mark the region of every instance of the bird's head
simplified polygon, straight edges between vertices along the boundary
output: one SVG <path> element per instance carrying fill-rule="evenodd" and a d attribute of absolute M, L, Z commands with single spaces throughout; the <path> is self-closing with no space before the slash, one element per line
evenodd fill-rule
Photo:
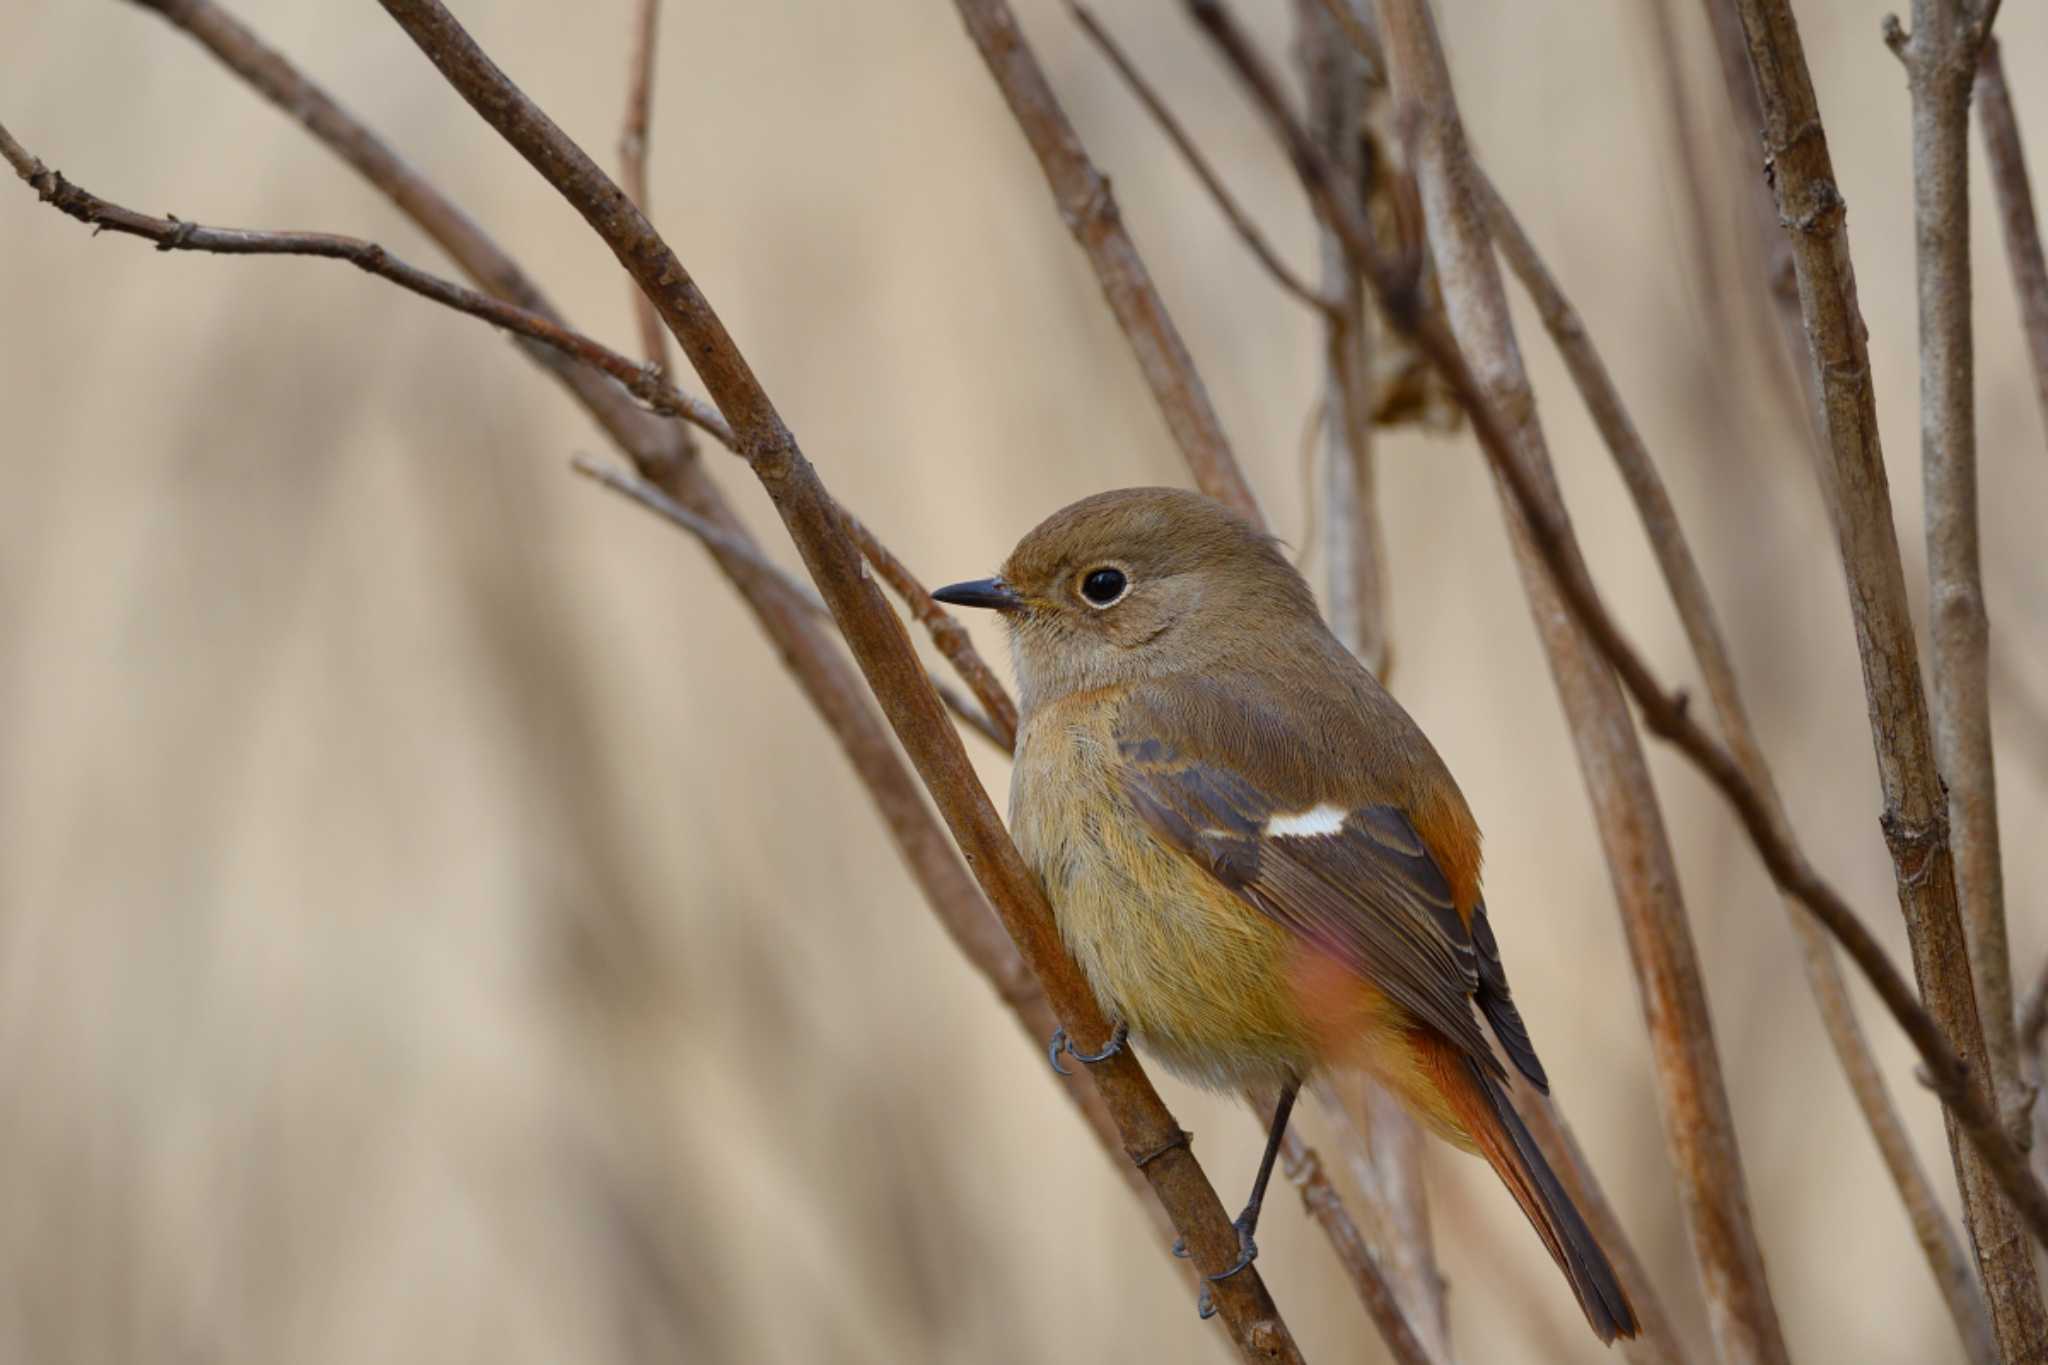
<path fill-rule="evenodd" d="M 995 578 L 949 585 L 932 595 L 945 603 L 998 610 L 1009 628 L 1024 712 L 1064 696 L 1141 679 L 1209 669 L 1272 649 L 1287 630 L 1322 626 L 1310 589 L 1269 537 L 1220 504 L 1195 492 L 1168 488 L 1134 488 L 1098 494 L 1056 512 L 1022 539 Z"/>

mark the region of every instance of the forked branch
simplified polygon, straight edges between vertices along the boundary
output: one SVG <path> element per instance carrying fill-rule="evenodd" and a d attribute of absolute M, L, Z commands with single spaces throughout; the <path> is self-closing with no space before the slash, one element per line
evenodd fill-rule
<path fill-rule="evenodd" d="M 1549 517 L 1530 514 L 1543 506 L 1532 480 L 1517 461 L 1511 440 L 1441 316 L 1423 308 L 1414 263 L 1383 259 L 1367 237 L 1339 219 L 1339 229 L 1367 264 L 1367 273 L 1392 318 L 1410 332 L 1443 372 L 1475 426 L 1483 453 L 1528 519 L 1532 541 L 1568 607 L 1637 704 L 1646 727 L 1681 750 L 1729 802 L 1779 889 L 1795 897 L 1840 943 L 1919 1052 L 1931 1085 L 2036 1236 L 2048 1245 L 2048 1192 L 2029 1172 L 1958 1053 L 1858 916 L 1811 864 L 1789 831 L 1781 827 L 1728 752 L 1692 718 L 1685 695 L 1666 689 L 1616 623 L 1583 566 L 1567 551 L 1562 532 Z M 1305 177 L 1315 182 L 1326 174 L 1309 142 L 1290 121 L 1278 125 L 1292 155 L 1306 159 Z M 1224 49 L 1235 65 L 1236 48 Z"/>
<path fill-rule="evenodd" d="M 960 739 L 925 680 L 903 627 L 866 574 L 834 503 L 729 333 L 685 267 L 614 182 L 501 71 L 437 0 L 382 0 L 385 8 L 462 96 L 576 208 L 646 292 L 735 432 L 739 447 L 780 514 L 870 685 L 989 899 L 1076 1045 L 1100 1051 L 1110 1026 L 1057 935 L 1048 905 L 971 768 Z M 1237 1237 L 1221 1204 L 1136 1058 L 1127 1048 L 1090 1072 L 1116 1120 L 1132 1159 L 1140 1165 L 1204 1273 L 1220 1273 L 1236 1260 Z M 1214 1300 L 1241 1356 L 1248 1360 L 1299 1360 L 1298 1351 L 1254 1266 L 1215 1284 Z"/>
<path fill-rule="evenodd" d="M 1884 805 L 1882 823 L 1931 1035 L 1944 1044 L 1940 1067 L 1928 1060 L 1941 1089 L 1964 1212 L 2000 1347 L 2008 1361 L 2048 1360 L 2048 1325 L 2023 1224 L 2048 1240 L 2048 1200 L 2007 1137 L 1994 1089 L 1987 1098 L 1978 1082 L 1991 1074 L 1950 846 L 1949 811 L 1921 676 L 1879 431 L 1867 344 L 1847 237 L 1846 210 L 1790 0 L 1735 0 L 1761 111 L 1767 173 L 1794 261 L 1812 364 L 1820 383 L 1831 486 L 1827 491 L 1846 574 Z M 1928 412 L 1949 413 L 1961 398 L 1954 327 L 1959 300 L 1948 300 L 1940 337 Z M 1950 265 L 1922 278 L 1923 307 L 1953 274 Z M 1945 415 L 1929 447 L 1954 452 L 1955 427 Z M 1947 232 L 1953 223 L 1929 223 L 1926 204 L 1915 213 L 1923 234 Z M 1993 7 L 1986 4 L 1961 21 L 1987 29 Z M 1975 52 L 1958 73 L 1965 101 Z M 1923 176 L 1916 194 L 1945 199 Z M 1962 153 L 1943 173 L 1961 176 Z M 1957 20 L 1951 3 L 1940 22 Z"/>
<path fill-rule="evenodd" d="M 1660 474 L 1580 316 L 1489 179 L 1474 166 L 1475 185 L 1489 218 L 1495 244 L 1534 302 L 1628 488 L 1703 677 L 1723 739 L 1778 824 L 1791 826 L 1740 696 L 1731 659 L 1702 576 Z M 1824 1026 L 1970 1356 L 1979 1365 L 1996 1365 L 1990 1325 L 1971 1265 L 1916 1156 L 1850 1003 L 1847 985 L 1827 935 L 1816 921 L 1788 897 L 1786 907 Z"/>
<path fill-rule="evenodd" d="M 759 568 L 764 557 L 699 460 L 690 459 L 676 422 L 656 419 L 605 376 L 548 348 L 534 347 L 526 354 L 563 385 L 647 481 L 725 534 L 705 544 L 864 785 L 898 854 L 945 932 L 1015 1016 L 1034 1046 L 1058 1025 L 1043 993 L 982 897 L 876 711 L 863 698 L 859 675 L 849 665 L 832 630 Z M 187 33 L 232 72 L 297 121 L 445 250 L 475 284 L 499 298 L 566 326 L 526 271 L 435 185 L 276 50 L 210 0 L 137 0 Z M 1173 1232 L 1140 1172 L 1122 1157 L 1123 1141 L 1099 1094 L 1091 1086 L 1062 1087 L 1168 1241 Z M 752 547 L 752 553 L 735 553 L 725 542 Z M 719 417 L 720 440 L 732 439 Z"/>

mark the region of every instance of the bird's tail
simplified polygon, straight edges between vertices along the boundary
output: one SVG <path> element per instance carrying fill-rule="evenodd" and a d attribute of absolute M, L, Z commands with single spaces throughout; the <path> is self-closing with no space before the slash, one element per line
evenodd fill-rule
<path fill-rule="evenodd" d="M 1511 1192 L 1567 1278 L 1593 1331 L 1605 1342 L 1638 1335 L 1638 1322 L 1614 1269 L 1498 1082 L 1472 1060 L 1445 1044 L 1438 1053 L 1440 1087 L 1469 1137 Z"/>

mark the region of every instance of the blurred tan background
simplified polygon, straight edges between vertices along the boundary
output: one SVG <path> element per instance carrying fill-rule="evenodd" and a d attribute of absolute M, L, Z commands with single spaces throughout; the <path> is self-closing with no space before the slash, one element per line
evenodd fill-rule
<path fill-rule="evenodd" d="M 603 441 L 512 347 L 482 327 L 329 262 L 163 256 L 61 219 L 10 179 L 0 205 L 0 1241 L 0 1360 L 30 1362 L 1154 1361 L 1221 1358 L 1144 1219 L 1015 1028 L 934 927 L 837 752 L 702 553 L 674 531 L 565 471 Z M 1040 515 L 1091 490 L 1184 477 L 1095 288 L 950 5 L 668 2 L 656 105 L 653 214 L 721 309 L 832 487 L 932 582 L 984 574 Z M 1801 450 L 1748 363 L 1711 350 L 1645 7 L 1613 0 L 1460 0 L 1439 6 L 1473 142 L 1586 314 L 1675 489 L 1800 831 L 1904 962 L 1844 593 Z M 1489 904 L 1557 1091 L 1689 1341 L 1706 1345 L 1619 929 L 1577 773 L 1478 458 L 1466 442 L 1398 436 L 1382 455 L 1399 693 L 1445 752 L 1489 834 Z M 1690 770 L 1652 749 L 1708 979 L 1772 1282 L 1799 1360 L 1948 1361 L 1959 1348 L 1817 1026 L 1779 904 L 1732 821 Z M 50 164 L 115 201 L 212 223 L 354 232 L 444 268 L 396 212 L 171 28 L 126 4 L 0 7 L 0 118 Z M 1300 430 L 1319 381 L 1312 321 L 1269 285 L 1053 0 L 1017 0 L 1024 24 L 1123 203 L 1277 530 L 1306 539 Z M 1996 718 L 2013 937 L 2023 978 L 2041 963 L 2048 878 L 2048 568 L 2040 556 L 2048 467 L 1979 158 L 1975 189 L 1985 553 L 2000 672 Z M 456 99 L 375 6 L 276 0 L 241 12 L 444 184 L 592 331 L 631 347 L 626 281 L 577 219 Z M 1922 589 L 1906 93 L 1871 3 L 1799 5 L 1847 199 L 1910 578 Z M 1480 1164 L 1437 1150 L 1430 1171 L 1457 1343 L 1465 1361 L 1604 1360 L 1520 1214 Z M 622 104 L 630 7 L 470 1 L 461 14 L 518 80 L 609 165 Z M 1308 218 L 1285 169 L 1175 6 L 1099 4 L 1294 261 L 1314 259 Z M 1523 338 L 1567 490 L 1601 584 L 1668 677 L 1691 680 L 1686 653 L 1617 480 L 1526 311 Z M 1377 1360 L 1381 1349 L 1295 1199 L 1282 1192 L 1262 1229 L 1263 1269 L 1313 1360 Z M 1261 1135 L 1241 1109 L 1164 1083 L 1230 1205 L 1248 1185 Z M 2011 4 L 2000 21 L 2037 176 L 2048 176 L 2048 15 Z M 1858 996 L 1925 1163 L 1953 1204 L 1939 1119 L 1894 1028 Z M 1720 133 L 1730 121 L 1696 6 L 1677 4 L 1695 119 Z M 715 471 L 785 559 L 780 531 L 739 464 L 714 452 Z M 1737 236 L 1742 170 L 1713 157 L 1720 239 Z M 1288 7 L 1246 4 L 1271 52 L 1288 54 Z"/>

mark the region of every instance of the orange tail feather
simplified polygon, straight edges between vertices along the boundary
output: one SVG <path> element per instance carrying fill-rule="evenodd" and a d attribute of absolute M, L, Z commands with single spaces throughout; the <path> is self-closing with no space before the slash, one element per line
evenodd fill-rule
<path fill-rule="evenodd" d="M 1511 1192 L 1567 1278 L 1593 1331 L 1604 1343 L 1638 1334 L 1638 1322 L 1614 1269 L 1498 1083 L 1447 1043 L 1431 1038 L 1430 1049 L 1440 1090 L 1468 1135 Z"/>

